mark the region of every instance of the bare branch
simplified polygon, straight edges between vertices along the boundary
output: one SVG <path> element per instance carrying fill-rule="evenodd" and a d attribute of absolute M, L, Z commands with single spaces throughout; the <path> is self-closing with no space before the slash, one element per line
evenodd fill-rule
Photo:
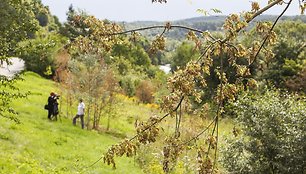
<path fill-rule="evenodd" d="M 97 163 L 102 160 L 104 156 L 101 156 L 100 158 L 90 165 L 85 168 L 89 168 L 93 166 Z"/>
<path fill-rule="evenodd" d="M 133 32 L 146 30 L 153 29 L 162 28 L 166 29 L 163 31 L 165 32 L 167 28 L 168 29 L 177 28 L 183 29 L 196 32 L 201 34 L 206 31 L 204 31 L 189 27 L 178 25 L 172 25 L 169 27 L 168 23 L 164 25 L 158 25 L 154 26 L 146 27 L 139 28 L 125 31 L 116 33 L 113 33 L 107 34 L 108 36 L 113 35 L 117 35 L 131 33 Z M 209 37 L 214 40 L 217 40 L 214 37 L 209 34 Z"/>
<path fill-rule="evenodd" d="M 206 47 L 204 50 L 204 51 L 199 57 L 197 60 L 197 64 L 201 59 L 208 51 L 215 43 L 219 41 L 220 40 L 216 40 L 207 46 Z"/>
<path fill-rule="evenodd" d="M 189 143 L 194 140 L 198 139 L 201 135 L 207 131 L 214 122 L 215 124 L 215 122 L 217 118 L 217 116 L 215 116 L 213 120 L 204 128 L 206 129 L 204 129 L 195 136 L 190 139 L 189 140 L 184 142 L 181 144 L 179 145 L 185 145 Z"/>

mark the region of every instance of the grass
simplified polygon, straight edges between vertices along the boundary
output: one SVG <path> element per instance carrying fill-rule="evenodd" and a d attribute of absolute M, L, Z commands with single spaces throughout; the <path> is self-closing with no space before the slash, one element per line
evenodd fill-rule
<path fill-rule="evenodd" d="M 7 119 L 0 117 L 0 173 L 61 173 L 98 173 L 114 173 L 118 174 L 125 173 L 163 173 L 161 164 L 162 156 L 163 143 L 165 136 L 173 134 L 175 123 L 175 118 L 168 117 L 162 124 L 163 128 L 158 142 L 146 146 L 142 146 L 136 158 L 116 158 L 117 168 L 116 170 L 100 161 L 92 167 L 88 167 L 100 158 L 107 150 L 110 146 L 119 142 L 125 137 L 132 137 L 135 133 L 134 123 L 136 119 L 141 121 L 156 113 L 156 106 L 140 104 L 131 99 L 121 95 L 117 96 L 116 104 L 114 110 L 116 110 L 111 117 L 110 131 L 93 131 L 81 130 L 80 125 L 76 126 L 72 125 L 73 109 L 70 114 L 66 115 L 65 98 L 61 98 L 62 106 L 62 118 L 56 122 L 47 120 L 47 112 L 43 108 L 51 91 L 60 91 L 56 83 L 42 78 L 38 75 L 28 71 L 24 76 L 24 81 L 18 83 L 18 87 L 25 92 L 30 90 L 32 94 L 26 99 L 20 99 L 14 102 L 13 106 L 19 113 L 18 117 L 21 121 L 21 125 Z M 181 130 L 182 134 L 181 137 L 186 140 L 200 132 L 212 120 L 186 115 L 182 121 Z M 220 147 L 224 145 L 225 137 L 232 136 L 233 123 L 231 119 L 222 119 L 219 126 L 220 140 Z M 196 161 L 196 148 L 188 153 L 190 162 L 185 163 L 194 171 Z M 101 130 L 105 130 L 107 123 L 108 112 L 102 114 L 101 123 Z M 177 170 L 173 173 L 186 173 L 184 161 L 179 161 Z M 209 133 L 209 131 L 200 137 L 200 144 L 203 144 Z"/>
<path fill-rule="evenodd" d="M 135 120 L 141 121 L 145 121 L 147 118 L 153 114 L 156 114 L 156 109 L 152 108 L 148 105 L 138 103 L 134 100 L 125 96 L 119 94 L 119 95 L 116 96 L 116 104 L 113 110 L 116 110 L 114 114 L 111 117 L 110 132 L 117 133 L 121 134 L 124 137 L 128 137 L 133 136 L 136 132 L 135 133 L 135 128 L 134 126 Z M 101 122 L 100 122 L 102 126 L 100 126 L 105 128 L 107 124 L 107 120 L 108 116 L 106 115 L 107 116 L 102 116 Z"/>
<path fill-rule="evenodd" d="M 21 91 L 30 91 L 33 93 L 26 99 L 19 99 L 13 103 L 13 106 L 19 113 L 18 117 L 22 124 L 18 124 L 5 118 L 0 117 L 0 173 L 6 174 L 9 173 L 100 173 L 143 173 L 133 158 L 117 158 L 117 169 L 113 170 L 111 166 L 108 166 L 101 161 L 89 168 L 87 167 L 100 158 L 110 145 L 115 144 L 121 140 L 106 133 L 98 133 L 94 131 L 81 130 L 80 126 L 73 126 L 71 119 L 63 118 L 58 122 L 47 120 L 47 111 L 42 108 L 46 103 L 50 92 L 59 90 L 54 82 L 42 78 L 36 74 L 28 71 L 24 76 L 24 81 L 17 83 Z M 125 129 L 123 123 L 121 123 L 122 131 L 131 130 L 132 125 Z"/>

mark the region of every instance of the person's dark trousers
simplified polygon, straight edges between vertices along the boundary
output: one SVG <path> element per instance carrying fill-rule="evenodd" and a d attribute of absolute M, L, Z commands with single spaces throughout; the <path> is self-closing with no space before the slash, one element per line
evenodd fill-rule
<path fill-rule="evenodd" d="M 53 116 L 53 112 L 50 110 L 48 110 L 48 119 L 52 120 L 51 119 L 52 114 Z"/>
<path fill-rule="evenodd" d="M 84 128 L 84 115 L 76 115 L 73 119 L 73 124 L 76 125 L 76 119 L 79 118 L 81 119 L 81 125 L 83 130 Z"/>
<path fill-rule="evenodd" d="M 57 121 L 57 116 L 59 112 L 58 111 L 58 104 L 55 104 L 54 107 L 53 112 L 52 116 L 53 115 L 55 121 Z M 52 117 L 51 118 L 52 120 Z"/>
<path fill-rule="evenodd" d="M 54 120 L 57 121 L 57 114 L 53 114 Z"/>

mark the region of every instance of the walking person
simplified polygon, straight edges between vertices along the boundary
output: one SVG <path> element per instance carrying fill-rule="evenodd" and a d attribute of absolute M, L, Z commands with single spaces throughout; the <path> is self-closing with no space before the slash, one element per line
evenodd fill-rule
<path fill-rule="evenodd" d="M 75 117 L 73 119 L 73 125 L 76 125 L 76 119 L 79 118 L 80 118 L 81 122 L 82 129 L 84 129 L 84 117 L 85 109 L 85 105 L 82 99 L 79 99 L 79 103 L 77 113 Z"/>

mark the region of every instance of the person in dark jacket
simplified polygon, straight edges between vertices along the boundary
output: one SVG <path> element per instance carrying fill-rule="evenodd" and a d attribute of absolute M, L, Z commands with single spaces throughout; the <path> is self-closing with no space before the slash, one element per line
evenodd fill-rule
<path fill-rule="evenodd" d="M 53 116 L 54 118 L 55 116 L 56 121 L 57 120 L 58 108 L 58 101 L 57 103 L 58 96 L 53 92 L 51 92 L 49 97 L 48 98 L 48 119 L 51 120 Z"/>

